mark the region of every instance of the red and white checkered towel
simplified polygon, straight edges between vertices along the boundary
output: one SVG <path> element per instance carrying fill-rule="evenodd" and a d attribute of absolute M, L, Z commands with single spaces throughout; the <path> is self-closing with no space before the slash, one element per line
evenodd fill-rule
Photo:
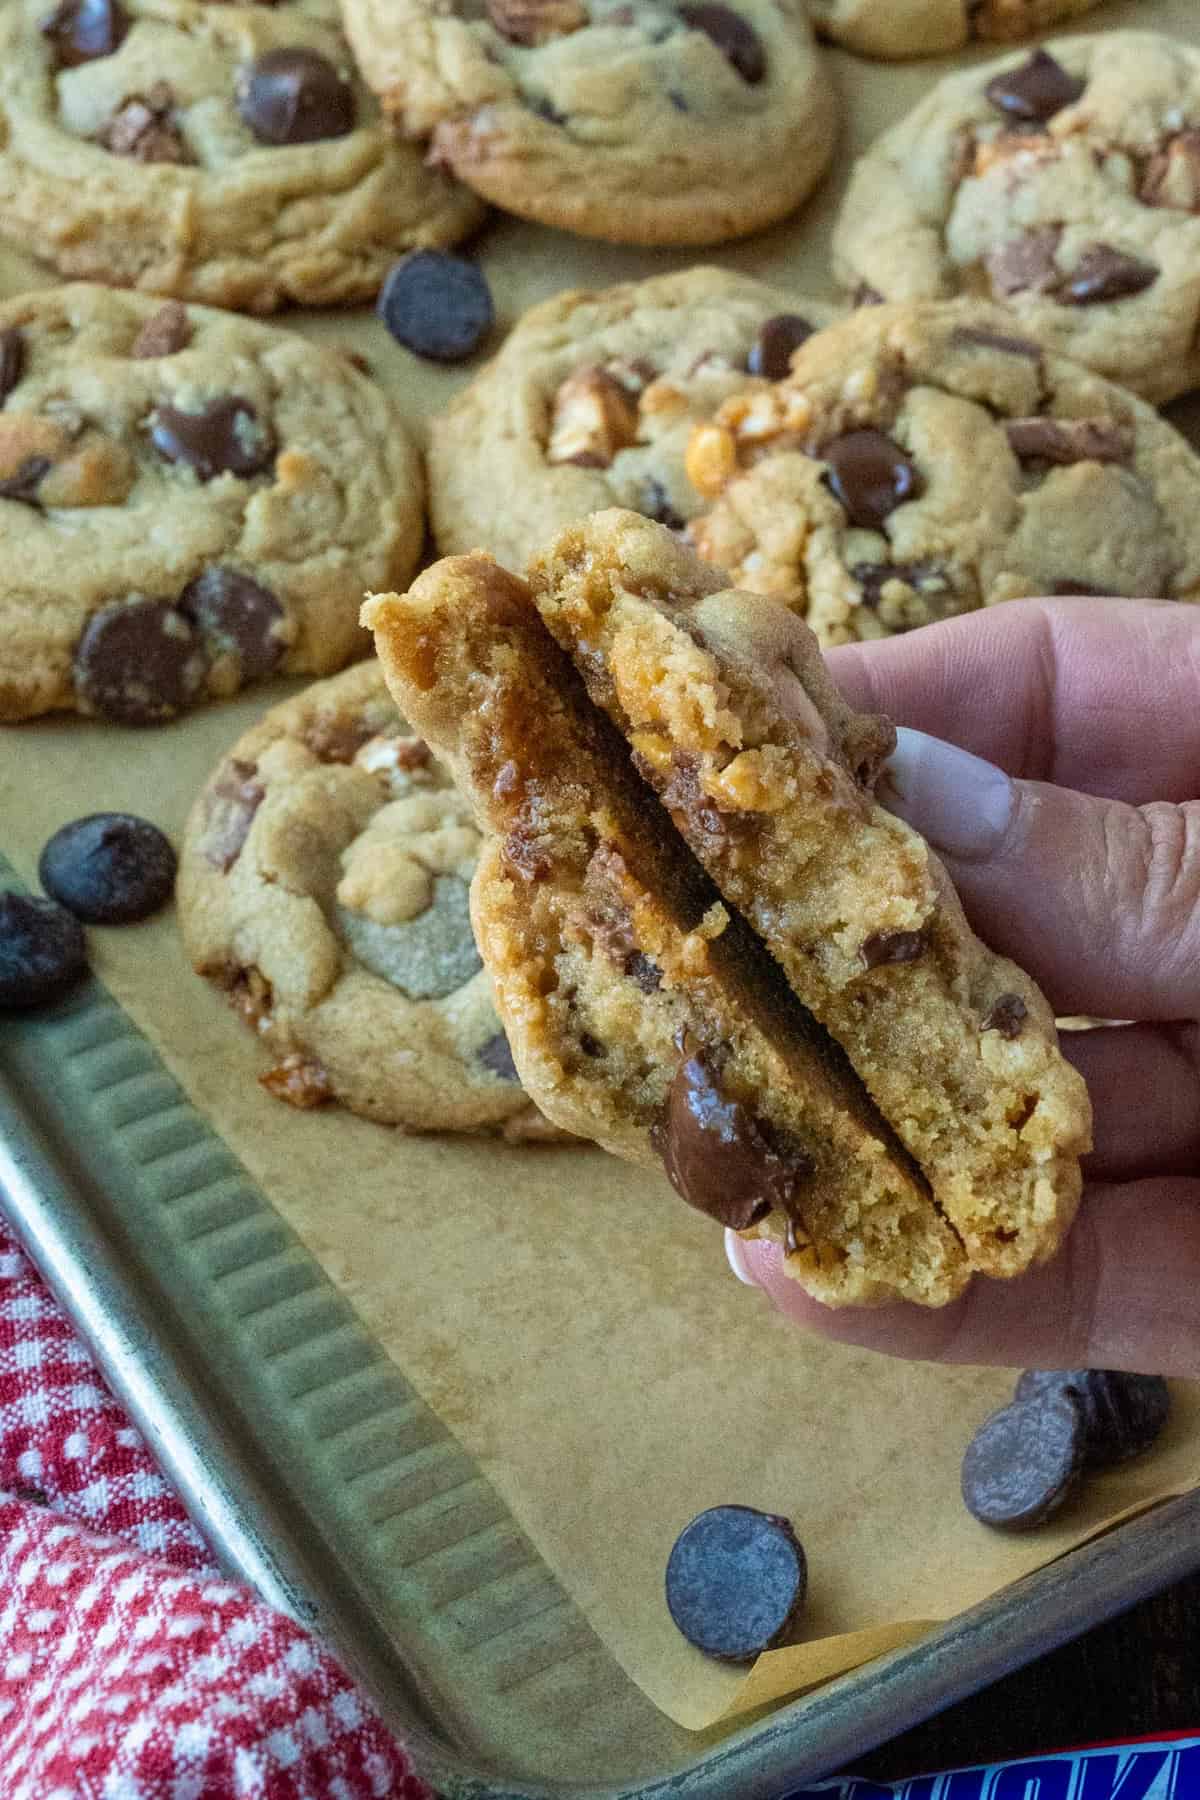
<path fill-rule="evenodd" d="M 301 1629 L 220 1576 L 209 1552 L 51 1296 L 0 1220 L 0 1795 L 5 1800 L 431 1800 L 404 1751 L 333 1659 Z"/>

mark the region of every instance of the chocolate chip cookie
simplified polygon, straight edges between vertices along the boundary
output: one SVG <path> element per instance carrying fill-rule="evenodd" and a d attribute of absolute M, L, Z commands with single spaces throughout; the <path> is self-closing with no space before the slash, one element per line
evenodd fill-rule
<path fill-rule="evenodd" d="M 829 305 L 797 298 L 733 272 L 702 267 L 599 290 L 566 292 L 526 311 L 498 354 L 432 423 L 428 463 L 434 532 L 444 553 L 485 548 L 510 566 L 520 567 L 553 532 L 587 513 L 615 504 L 631 507 L 675 528 L 683 525 L 705 504 L 686 475 L 684 458 L 693 424 L 711 417 L 723 400 L 753 381 L 785 375 L 792 350 L 836 315 Z"/>
<path fill-rule="evenodd" d="M 852 290 L 864 282 L 888 300 L 910 300 L 967 293 L 989 297 L 1012 309 L 1021 331 L 1159 403 L 1200 383 L 1200 49 L 1157 34 L 1116 31 L 1066 39 L 944 78 L 905 119 L 879 138 L 856 167 L 836 229 L 834 251 L 837 276 Z"/>
<path fill-rule="evenodd" d="M 356 618 L 364 587 L 411 573 L 423 542 L 423 486 L 418 456 L 390 399 L 342 355 L 233 314 L 76 283 L 0 304 L 0 523 L 6 552 L 0 584 L 0 721 L 70 708 L 129 725 L 152 725 L 277 671 L 328 674 L 370 648 Z"/>
<path fill-rule="evenodd" d="M 1058 22 L 1081 15 L 1096 5 L 1099 0 L 810 0 L 813 21 L 818 33 L 862 54 L 893 60 L 933 55 L 962 48 L 974 40 L 1003 42 L 1036 36 Z"/>
<path fill-rule="evenodd" d="M 523 1081 L 549 1119 L 635 1163 L 663 1170 L 687 1201 L 727 1226 L 774 1230 L 787 1244 L 789 1268 L 809 1291 L 828 1304 L 863 1304 L 898 1297 L 938 1306 L 960 1293 L 971 1272 L 962 1244 L 937 1208 L 919 1168 L 867 1095 L 838 1045 L 800 1004 L 760 940 L 724 900 L 636 772 L 625 747 L 539 619 L 528 587 L 483 554 L 445 560 L 423 574 L 407 596 L 375 596 L 365 608 L 392 691 L 426 738 L 449 759 L 461 789 L 471 796 L 485 841 L 471 896 L 476 931 Z M 892 739 L 883 720 L 846 718 L 858 755 L 874 767 Z M 673 545 L 669 531 L 643 521 L 647 531 Z"/>
<path fill-rule="evenodd" d="M 694 485 L 715 497 L 712 508 L 689 527 L 699 550 L 743 587 L 773 595 L 799 611 L 824 645 L 888 635 L 998 602 L 1029 595 L 1104 594 L 1194 600 L 1200 597 L 1200 458 L 1144 401 L 1065 359 L 1042 350 L 1005 311 L 972 301 L 867 307 L 808 341 L 796 354 L 790 373 L 766 392 L 759 386 L 726 401 L 712 422 L 694 427 L 686 463 Z"/>
<path fill-rule="evenodd" d="M 278 1098 L 305 1109 L 334 1099 L 374 1121 L 424 1130 L 499 1130 L 512 1139 L 557 1136 L 525 1099 L 470 929 L 467 888 L 478 857 L 481 836 L 445 768 L 399 715 L 373 661 L 313 686 L 270 711 L 222 760 L 195 804 L 186 830 L 177 888 L 184 942 L 199 973 L 215 983 L 275 1056 L 261 1081 Z"/>
<path fill-rule="evenodd" d="M 275 4 L 218 4 L 197 0 L 15 0 L 9 0 L 0 26 L 0 230 L 66 274 L 259 313 L 292 303 L 325 305 L 370 298 L 396 255 L 413 245 L 448 244 L 466 234 L 481 216 L 475 197 L 444 174 L 426 167 L 417 149 L 392 140 L 372 95 L 357 76 L 339 27 L 336 0 L 276 0 Z"/>
<path fill-rule="evenodd" d="M 786 215 L 808 195 L 830 160 L 835 134 L 834 90 L 819 63 L 803 0 L 738 0 L 738 4 L 687 4 L 674 0 L 343 0 L 347 32 L 362 71 L 405 137 L 429 140 L 429 159 L 508 212 L 590 236 L 626 243 L 707 245 L 744 235 Z"/>
<path fill-rule="evenodd" d="M 918 835 L 874 803 L 872 784 L 890 739 L 849 709 L 832 686 L 811 631 L 775 600 L 722 591 L 725 582 L 664 529 L 615 509 L 563 532 L 530 566 L 530 583 L 542 619 L 571 656 L 591 698 L 618 728 L 634 763 L 719 891 L 723 905 L 757 933 L 805 1009 L 829 1032 L 928 1182 L 934 1205 L 957 1235 L 973 1269 L 1011 1277 L 1057 1250 L 1080 1196 L 1079 1156 L 1089 1148 L 1090 1113 L 1084 1082 L 1059 1053 L 1052 1012 L 1029 976 L 974 937 L 943 867 Z"/>

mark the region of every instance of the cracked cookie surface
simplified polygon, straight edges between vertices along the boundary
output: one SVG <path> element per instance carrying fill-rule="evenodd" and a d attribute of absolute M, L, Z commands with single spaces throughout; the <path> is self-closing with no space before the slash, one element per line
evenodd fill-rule
<path fill-rule="evenodd" d="M 463 792 L 471 796 L 486 841 L 471 892 L 476 930 L 522 1079 L 549 1119 L 642 1166 L 662 1168 L 689 1202 L 726 1225 L 771 1230 L 787 1245 L 789 1270 L 827 1304 L 866 1304 L 901 1297 L 936 1306 L 955 1298 L 971 1276 L 967 1258 L 906 1151 L 871 1105 L 839 1049 L 797 1002 L 762 945 L 726 905 L 636 774 L 621 739 L 589 700 L 569 663 L 538 619 L 529 588 L 482 554 L 445 560 L 423 574 L 407 596 L 375 596 L 365 607 L 393 693 L 424 734 L 449 760 Z M 882 753 L 892 736 L 884 721 L 861 719 L 857 725 L 863 754 Z"/>
<path fill-rule="evenodd" d="M 813 21 L 818 33 L 862 54 L 893 60 L 932 55 L 963 48 L 973 41 L 1004 42 L 1036 36 L 1056 24 L 1091 10 L 1100 0 L 810 0 Z"/>
<path fill-rule="evenodd" d="M 430 158 L 491 202 L 520 216 L 615 242 L 705 245 L 744 235 L 786 215 L 806 197 L 829 162 L 835 136 L 833 92 L 819 61 L 803 0 L 737 0 L 736 6 L 652 0 L 421 0 L 343 0 L 347 31 L 361 68 L 404 136 L 430 140 Z"/>
<path fill-rule="evenodd" d="M 432 424 L 428 461 L 433 525 L 440 550 L 449 553 L 485 548 L 507 565 L 520 568 L 549 535 L 579 517 L 613 504 L 626 505 L 673 526 L 683 525 L 705 504 L 686 476 L 685 457 L 692 426 L 746 386 L 748 367 L 781 376 L 790 350 L 835 316 L 833 309 L 722 269 L 700 268 L 604 289 L 563 293 L 529 310 L 516 324 L 499 353 Z M 502 486 L 493 479 L 497 467 L 506 470 Z"/>
<path fill-rule="evenodd" d="M 423 482 L 418 455 L 391 400 L 341 354 L 239 316 L 82 284 L 33 292 L 0 305 L 0 512 L 7 558 L 0 586 L 0 720 L 71 708 L 132 726 L 155 724 L 274 672 L 328 674 L 370 648 L 356 618 L 364 587 L 408 575 L 419 556 L 423 530 Z"/>
<path fill-rule="evenodd" d="M 689 530 L 701 553 L 743 587 L 774 596 L 801 614 L 824 645 L 888 635 L 1005 600 L 1040 594 L 1105 594 L 1193 600 L 1200 596 L 1200 458 L 1145 402 L 1082 367 L 1041 349 L 1004 310 L 967 301 L 866 307 L 805 343 L 783 382 L 728 399 L 711 422 L 694 428 L 688 466 L 715 497 Z"/>
<path fill-rule="evenodd" d="M 259 313 L 290 304 L 325 305 L 371 298 L 395 256 L 414 246 L 451 244 L 472 229 L 481 214 L 474 196 L 440 172 L 428 169 L 415 148 L 394 141 L 368 88 L 357 78 L 333 0 L 280 0 L 275 4 L 219 4 L 212 0 L 23 0 L 9 0 L 0 23 L 0 223 L 7 235 L 66 274 Z"/>
<path fill-rule="evenodd" d="M 1052 1012 L 1032 980 L 973 936 L 945 870 L 919 836 L 873 801 L 873 781 L 892 744 L 880 721 L 854 714 L 834 689 L 811 631 L 777 601 L 721 590 L 722 581 L 667 532 L 627 512 L 613 510 L 563 532 L 530 567 L 530 582 L 541 617 L 575 663 L 591 698 L 619 729 L 639 770 L 729 906 L 759 935 L 802 1003 L 831 1034 L 930 1184 L 934 1201 L 962 1242 L 973 1270 L 1008 1277 L 1055 1253 L 1073 1217 L 1080 1194 L 1079 1156 L 1090 1147 L 1090 1109 L 1082 1078 L 1060 1057 Z"/>
<path fill-rule="evenodd" d="M 913 300 L 969 293 L 1002 302 L 1032 337 L 1159 403 L 1198 385 L 1200 370 L 1200 49 L 1158 34 L 1115 31 L 1067 39 L 948 76 L 901 122 L 883 134 L 857 163 L 834 235 L 835 273 L 851 291 L 865 283 L 886 300 Z"/>
<path fill-rule="evenodd" d="M 513 1141 L 556 1136 L 522 1093 L 471 930 L 467 889 L 479 855 L 480 835 L 446 769 L 396 711 L 376 662 L 315 685 L 273 709 L 230 750 L 199 795 L 186 828 L 177 888 L 181 931 L 197 971 L 218 986 L 278 1060 L 260 1079 L 271 1093 L 301 1108 L 335 1100 L 378 1122 L 425 1130 L 498 1130 Z"/>

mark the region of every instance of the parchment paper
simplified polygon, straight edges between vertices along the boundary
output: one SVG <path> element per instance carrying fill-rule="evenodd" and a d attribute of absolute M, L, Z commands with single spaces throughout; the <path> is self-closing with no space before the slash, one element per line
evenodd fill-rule
<path fill-rule="evenodd" d="M 977 1422 L 1012 1390 L 1010 1374 L 907 1365 L 799 1335 L 728 1274 L 717 1229 L 679 1202 L 665 1184 L 610 1161 L 589 1147 L 524 1152 L 483 1141 L 408 1138 L 334 1110 L 295 1113 L 256 1086 L 262 1052 L 221 1001 L 187 970 L 170 915 L 141 927 L 91 932 L 97 970 L 405 1372 L 475 1457 L 628 1674 L 673 1719 L 694 1730 L 831 1677 L 963 1609 L 1129 1512 L 1200 1481 L 1200 1390 L 1179 1384 L 1173 1421 L 1161 1445 L 1140 1463 L 1095 1480 L 1061 1521 L 1024 1538 L 1004 1538 L 972 1522 L 958 1497 L 960 1455 Z M 96 809 L 125 808 L 150 815 L 178 839 L 187 805 L 213 761 L 289 684 L 280 683 L 158 731 L 136 732 L 72 719 L 37 722 L 0 733 L 0 821 L 5 849 L 30 881 L 42 842 L 61 822 Z M 730 1500 L 788 1514 L 808 1547 L 812 1586 L 806 1644 L 762 1659 L 749 1677 L 705 1661 L 676 1635 L 661 1598 L 664 1563 L 677 1531 L 701 1508 Z M 712 257 L 806 294 L 832 294 L 824 269 L 829 227 L 852 154 L 912 104 L 949 63 L 890 68 L 830 55 L 830 73 L 846 99 L 843 150 L 817 202 L 790 225 Z M 685 265 L 685 256 L 597 246 L 509 221 L 496 221 L 479 244 L 504 324 L 525 306 L 567 285 L 593 285 Z M 397 347 L 368 313 L 289 317 L 306 335 L 359 348 L 417 427 L 469 373 L 424 366 Z M 1200 42 L 1196 0 L 1133 0 L 1101 7 L 1085 25 L 1161 27 Z M 48 274 L 11 256 L 0 259 L 0 293 L 48 283 Z"/>

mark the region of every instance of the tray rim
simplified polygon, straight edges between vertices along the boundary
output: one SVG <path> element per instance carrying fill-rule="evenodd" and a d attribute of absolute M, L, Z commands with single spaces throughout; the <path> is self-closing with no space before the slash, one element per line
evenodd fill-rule
<path fill-rule="evenodd" d="M 119 1260 L 88 1205 L 85 1183 L 22 1105 L 0 1066 L 0 1199 L 16 1234 L 153 1450 L 222 1564 L 274 1606 L 325 1637 L 411 1751 L 419 1769 L 446 1800 L 695 1800 L 772 1800 L 845 1767 L 872 1748 L 1200 1567 L 1200 1487 L 1151 1509 L 1065 1555 L 900 1649 L 873 1660 L 743 1728 L 667 1775 L 616 1787 L 506 1779 L 470 1760 L 444 1736 L 396 1635 L 380 1644 L 376 1621 L 340 1591 L 297 1525 L 303 1494 L 270 1492 L 229 1412 L 213 1405 L 213 1397 Z M 112 1012 L 167 1074 L 158 1052 L 116 1000 L 93 978 L 83 993 Z M 270 1197 L 247 1175 L 246 1180 L 273 1214 Z M 223 1144 L 212 1122 L 197 1113 L 205 1130 Z"/>

